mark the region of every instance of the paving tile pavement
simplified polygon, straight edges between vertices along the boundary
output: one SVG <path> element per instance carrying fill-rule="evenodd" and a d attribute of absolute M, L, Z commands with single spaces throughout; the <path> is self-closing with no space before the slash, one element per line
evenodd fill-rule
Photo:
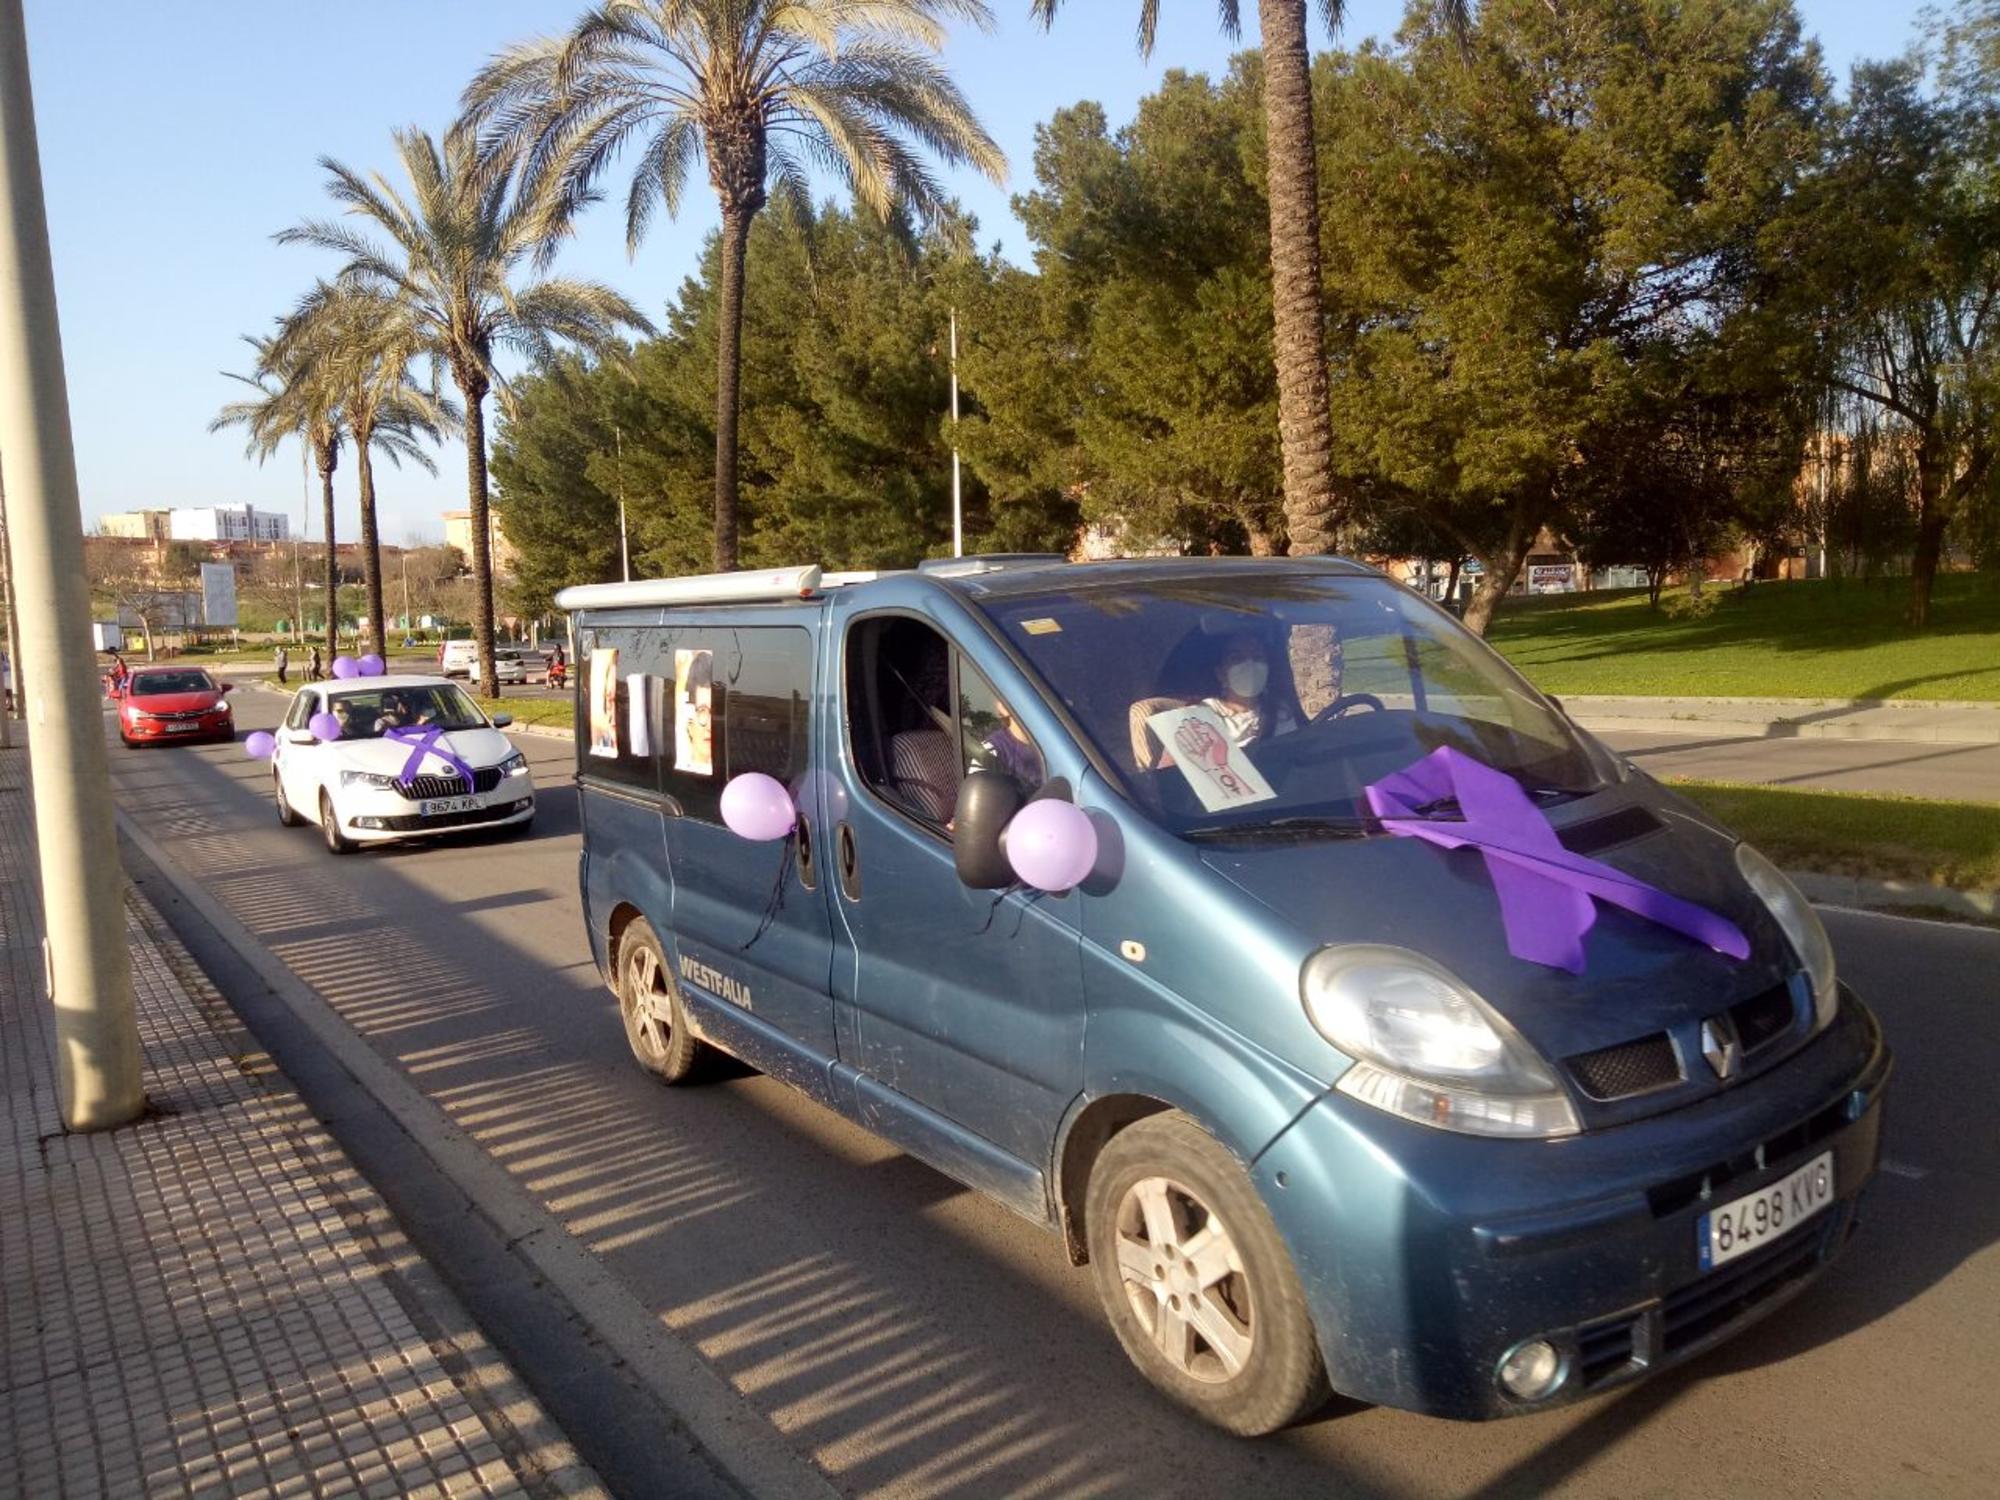
<path fill-rule="evenodd" d="M 71 1136 L 60 1125 L 52 1061 L 52 1016 L 42 978 L 32 822 L 24 751 L 0 751 L 0 1331 L 0 1496 L 582 1496 L 603 1490 L 502 1359 L 455 1309 L 370 1188 L 249 1037 L 142 896 L 128 893 L 127 929 L 146 1074 L 148 1117 L 118 1131 Z"/>

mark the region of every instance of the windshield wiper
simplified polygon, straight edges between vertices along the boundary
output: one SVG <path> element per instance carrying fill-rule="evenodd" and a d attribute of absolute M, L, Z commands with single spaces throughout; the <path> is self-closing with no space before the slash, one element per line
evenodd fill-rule
<path fill-rule="evenodd" d="M 1184 831 L 1182 837 L 1194 842 L 1226 842 L 1236 840 L 1335 838 L 1367 838 L 1373 831 L 1368 820 L 1344 819 L 1313 816 L 1291 816 L 1252 823 L 1206 825 Z"/>

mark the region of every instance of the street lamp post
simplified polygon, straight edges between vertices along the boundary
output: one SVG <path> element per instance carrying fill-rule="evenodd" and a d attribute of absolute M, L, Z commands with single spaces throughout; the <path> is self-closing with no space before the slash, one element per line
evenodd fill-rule
<path fill-rule="evenodd" d="M 54 1007 L 58 1095 L 64 1124 L 75 1131 L 108 1128 L 136 1118 L 145 1106 L 125 932 L 122 876 L 115 839 L 101 700 L 92 657 L 81 648 L 90 628 L 79 500 L 41 178 L 21 0 L 0 0 L 0 475 L 10 499 L 10 527 L 21 630 L 18 648 L 36 692 L 26 706 L 49 983 Z"/>
<path fill-rule="evenodd" d="M 955 304 L 950 310 L 949 352 L 952 440 L 953 556 L 963 556 L 963 527 L 960 456 L 958 447 L 959 395 L 957 372 L 958 346 L 956 311 Z"/>

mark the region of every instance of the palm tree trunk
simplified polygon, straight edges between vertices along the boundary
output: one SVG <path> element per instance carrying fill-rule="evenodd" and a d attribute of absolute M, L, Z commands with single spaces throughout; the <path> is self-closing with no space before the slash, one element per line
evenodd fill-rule
<path fill-rule="evenodd" d="M 740 397 L 741 340 L 744 294 L 744 268 L 751 214 L 738 206 L 724 204 L 721 244 L 721 298 L 718 344 L 715 483 L 715 567 L 720 572 L 738 568 L 738 417 Z"/>
<path fill-rule="evenodd" d="M 384 623 L 384 601 L 377 517 L 370 448 L 372 432 L 355 431 L 356 463 L 359 497 L 362 558 L 367 598 L 367 615 L 370 650 L 385 657 L 387 653 Z"/>
<path fill-rule="evenodd" d="M 495 615 L 490 540 L 487 463 L 483 412 L 484 388 L 461 382 L 460 387 L 465 401 L 464 435 L 467 452 L 467 488 L 475 598 L 475 636 L 481 694 L 488 699 L 499 697 L 495 660 Z"/>
<path fill-rule="evenodd" d="M 329 449 L 321 459 L 319 469 L 322 485 L 323 512 L 325 536 L 325 627 L 328 669 L 338 652 L 338 572 L 335 527 L 335 497 L 333 477 L 338 457 Z"/>
<path fill-rule="evenodd" d="M 1316 554 L 1332 550 L 1344 517 L 1335 492 L 1328 379 L 1324 354 L 1319 208 L 1305 0 L 1259 0 L 1260 28 L 1265 72 L 1275 360 L 1278 381 L 1285 512 L 1291 555 Z"/>

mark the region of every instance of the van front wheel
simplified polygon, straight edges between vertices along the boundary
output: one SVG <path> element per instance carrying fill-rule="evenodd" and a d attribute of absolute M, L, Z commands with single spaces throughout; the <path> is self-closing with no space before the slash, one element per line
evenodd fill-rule
<path fill-rule="evenodd" d="M 1086 1230 L 1093 1277 L 1108 1319 L 1129 1357 L 1154 1384 L 1205 1419 L 1242 1436 L 1264 1435 L 1291 1424 L 1326 1400 L 1328 1383 L 1302 1290 L 1284 1245 L 1248 1177 L 1232 1155 L 1186 1115 L 1171 1111 L 1136 1122 L 1107 1143 L 1092 1172 L 1086 1198 Z"/>
<path fill-rule="evenodd" d="M 640 1065 L 668 1084 L 683 1082 L 700 1069 L 708 1049 L 691 1033 L 661 942 L 645 920 L 634 920 L 620 939 L 617 992 L 628 1044 Z"/>

